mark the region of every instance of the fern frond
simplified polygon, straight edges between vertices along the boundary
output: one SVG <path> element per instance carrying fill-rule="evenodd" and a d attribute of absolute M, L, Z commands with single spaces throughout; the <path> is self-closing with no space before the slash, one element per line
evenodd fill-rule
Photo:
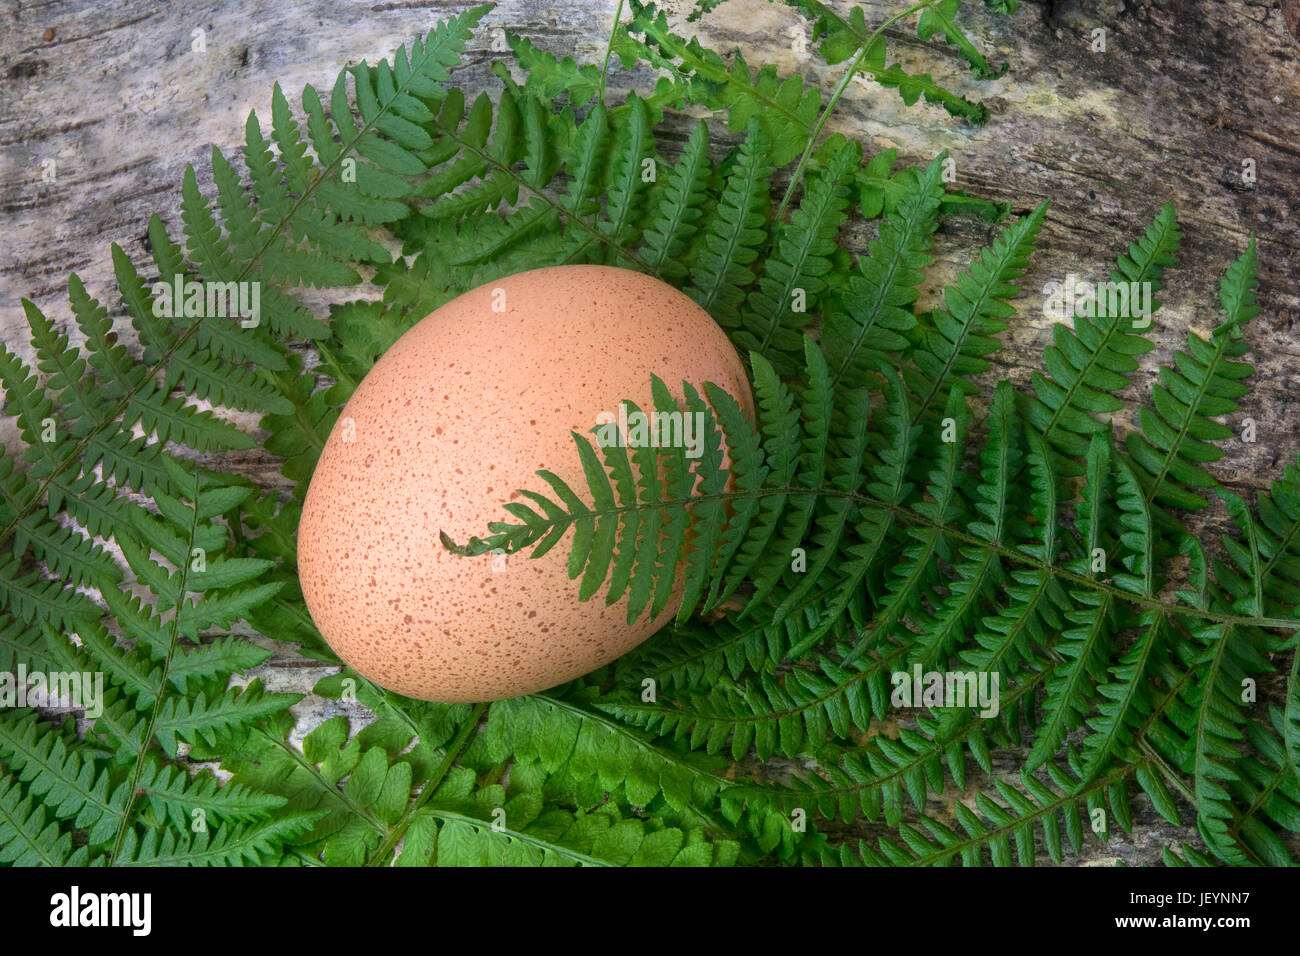
<path fill-rule="evenodd" d="M 959 577 L 950 586 L 948 596 L 929 615 L 919 609 L 912 614 L 913 622 L 921 632 L 914 644 L 909 665 L 926 670 L 946 660 L 971 630 L 972 625 L 990 591 L 1003 583 L 1005 572 L 994 550 L 977 547 L 962 548 L 956 565 Z M 989 436 L 981 456 L 982 465 L 981 476 L 973 501 L 974 511 L 985 520 L 973 520 L 966 523 L 967 531 L 991 543 L 1000 543 L 1011 536 L 1012 517 L 1009 513 L 1008 491 L 1021 459 L 1010 383 L 1000 382 L 995 390 L 989 422 Z"/>
<path fill-rule="evenodd" d="M 975 810 L 958 800 L 954 805 L 958 830 L 929 816 L 922 815 L 916 823 L 904 823 L 898 827 L 899 840 L 881 837 L 874 848 L 864 841 L 823 852 L 822 863 L 834 865 L 920 866 L 947 865 L 958 861 L 964 866 L 980 866 L 987 860 L 998 866 L 1033 866 L 1038 852 L 1037 837 L 1041 835 L 1042 845 L 1051 861 L 1059 865 L 1064 859 L 1065 838 L 1077 854 L 1083 849 L 1084 813 L 1108 806 L 1121 821 L 1130 815 L 1124 781 L 1139 765 L 1127 765 L 1090 784 L 1080 788 L 1072 762 L 1066 765 L 1047 764 L 1049 783 L 1022 771 L 1018 785 L 999 780 L 993 784 L 1000 802 L 983 793 L 977 794 Z"/>
<path fill-rule="evenodd" d="M 735 345 L 745 351 L 756 351 L 773 361 L 780 371 L 798 370 L 803 351 L 797 331 L 808 325 L 810 316 L 835 283 L 826 281 L 832 270 L 831 256 L 837 249 L 836 239 L 849 205 L 849 185 L 861 163 L 861 145 L 837 135 L 821 145 L 821 166 L 806 176 L 803 199 L 791 215 L 791 222 L 776 224 L 770 254 L 763 258 L 763 273 L 741 309 L 738 329 L 731 335 Z"/>
<path fill-rule="evenodd" d="M 507 29 L 505 36 L 508 44 L 526 75 L 529 88 L 534 89 L 546 100 L 555 101 L 566 95 L 568 104 L 576 108 L 584 106 L 601 92 L 600 70 L 593 64 L 579 64 L 570 56 L 559 57 L 536 46 L 524 37 Z"/>
<path fill-rule="evenodd" d="M 525 792 L 508 797 L 499 784 L 471 792 L 473 773 L 459 769 L 448 777 L 437 805 L 425 806 L 411 824 L 421 845 L 431 846 L 431 855 L 401 861 L 401 865 L 482 866 L 726 866 L 735 860 L 739 848 L 735 843 L 710 843 L 698 832 L 654 825 L 635 818 L 623 818 L 609 809 L 587 812 L 547 808 L 540 794 Z"/>
<path fill-rule="evenodd" d="M 612 243 L 604 248 L 627 246 L 641 234 L 641 224 L 648 191 L 646 160 L 654 162 L 655 144 L 649 110 L 644 101 L 633 93 L 629 93 L 622 114 L 616 116 L 612 129 L 614 144 L 607 169 L 605 207 L 597 225 Z M 609 256 L 608 264 L 624 264 Z"/>
<path fill-rule="evenodd" d="M 30 711 L 24 714 L 0 716 L 0 757 L 9 770 L 57 819 L 66 820 L 73 826 L 86 830 L 89 845 L 103 845 L 113 837 L 126 815 L 129 786 L 116 784 L 103 764 L 58 733 L 49 732 L 35 713 Z"/>
<path fill-rule="evenodd" d="M 1055 670 L 1047 685 L 1046 715 L 1026 762 L 1027 769 L 1034 770 L 1058 751 L 1068 732 L 1080 723 L 1087 712 L 1095 685 L 1105 679 L 1105 664 L 1109 656 L 1116 627 L 1117 608 L 1111 593 L 1076 589 L 1070 591 L 1074 606 L 1063 614 L 1072 626 L 1061 634 L 1053 646 L 1064 660 Z M 1087 455 L 1087 474 L 1077 518 L 1078 530 L 1084 542 L 1084 557 L 1076 558 L 1073 565 L 1080 574 L 1095 578 L 1115 559 L 1108 552 L 1109 539 L 1102 536 L 1108 523 L 1111 481 L 1111 445 L 1104 438 L 1095 435 Z M 1123 507 L 1126 498 L 1117 502 Z"/>
<path fill-rule="evenodd" d="M 886 45 L 884 36 L 869 30 L 861 7 L 851 7 L 847 21 L 818 0 L 787 0 L 813 23 L 813 40 L 818 43 L 818 53 L 832 66 L 854 57 L 853 67 L 871 78 L 882 87 L 897 89 L 906 106 L 914 105 L 922 96 L 928 102 L 943 108 L 953 116 L 981 125 L 987 121 L 989 114 L 987 108 L 955 94 L 934 80 L 930 74 L 907 74 L 898 62 L 886 68 Z M 986 63 L 962 31 L 951 21 L 951 15 L 960 4 L 960 0 L 944 0 L 947 10 L 938 10 L 934 4 L 925 8 L 918 23 L 918 33 L 924 41 L 940 29 L 956 43 L 978 77 L 987 78 L 993 76 Z"/>
<path fill-rule="evenodd" d="M 1197 809 L 1197 828 L 1211 853 L 1228 864 L 1241 865 L 1271 855 L 1268 836 L 1259 832 L 1255 819 L 1238 823 L 1231 788 L 1241 782 L 1241 741 L 1245 738 L 1244 688 L 1255 676 L 1272 670 L 1272 666 L 1262 657 L 1250 629 L 1234 622 L 1209 621 L 1192 623 L 1186 630 L 1194 643 L 1188 662 L 1193 678 L 1186 687 L 1184 699 L 1192 712 L 1187 727 L 1191 758 L 1184 760 L 1195 777 L 1193 790 Z M 1238 612 L 1261 614 L 1263 606 L 1264 559 L 1259 548 L 1256 519 L 1239 496 L 1220 489 L 1219 493 L 1244 540 L 1225 536 L 1223 542 L 1232 565 L 1217 558 L 1214 562 L 1217 598 Z"/>
<path fill-rule="evenodd" d="M 956 284 L 945 289 L 945 308 L 933 312 L 933 324 L 911 356 L 916 366 L 904 368 L 904 378 L 918 399 L 915 410 L 918 420 L 925 414 L 934 400 L 955 385 L 968 394 L 976 391 L 968 378 L 985 370 L 989 365 L 982 357 L 996 350 L 1000 343 L 991 337 L 1007 327 L 1003 320 L 1015 312 L 1005 301 L 1019 292 L 1014 282 L 1024 272 L 1047 209 L 1046 200 L 1029 215 L 1003 230 L 999 237 L 972 262 L 969 271 L 961 275 Z"/>
<path fill-rule="evenodd" d="M 840 738 L 869 726 L 872 715 L 882 716 L 888 708 L 889 666 L 902 664 L 903 647 L 893 647 L 877 658 L 846 665 L 821 655 L 811 667 L 794 667 L 783 678 L 763 673 L 738 682 L 720 677 L 706 693 L 685 693 L 679 701 L 648 703 L 604 697 L 600 708 L 634 725 L 687 743 L 691 749 L 704 749 L 711 755 L 728 751 L 738 760 L 752 748 L 763 761 L 778 752 L 791 756 L 816 753 L 832 730 Z"/>
<path fill-rule="evenodd" d="M 1007 67 L 1005 63 L 999 71 L 993 72 L 987 61 L 964 32 L 954 21 L 954 17 L 961 7 L 962 0 L 940 0 L 922 9 L 920 14 L 917 30 L 920 39 L 925 42 L 938 33 L 942 33 L 947 43 L 956 48 L 959 56 L 966 61 L 976 77 L 983 79 L 997 78 L 1006 73 Z"/>
<path fill-rule="evenodd" d="M 1064 475 L 1074 475 L 1080 470 L 1070 459 L 1079 458 L 1089 449 L 1088 436 L 1107 431 L 1110 425 L 1094 415 L 1115 412 L 1123 406 L 1114 393 L 1125 386 L 1137 365 L 1134 356 L 1148 352 L 1155 346 L 1137 331 L 1139 318 L 1130 299 L 1128 314 L 1099 316 L 1076 315 L 1073 331 L 1062 324 L 1053 325 L 1054 344 L 1043 351 L 1048 375 L 1035 372 L 1031 377 L 1032 396 L 1024 396 L 1022 414 L 1065 459 L 1059 464 Z M 1172 204 L 1165 205 L 1145 233 L 1118 261 L 1118 269 L 1111 273 L 1110 282 L 1148 284 L 1152 294 L 1149 303 L 1153 315 L 1160 303 L 1154 298 L 1164 269 L 1174 263 L 1181 237 Z"/>
<path fill-rule="evenodd" d="M 314 818 L 311 814 L 291 813 L 263 821 L 216 826 L 199 832 L 179 831 L 171 829 L 145 829 L 142 835 L 134 829 L 128 832 L 115 863 L 121 866 L 204 866 L 273 865 L 283 857 L 285 844 L 309 826 Z"/>
<path fill-rule="evenodd" d="M 82 866 L 88 861 L 88 848 L 84 846 L 73 848 L 72 832 L 62 830 L 56 820 L 48 818 L 44 805 L 31 794 L 25 795 L 16 778 L 6 774 L 0 777 L 0 864 L 19 866 Z"/>
<path fill-rule="evenodd" d="M 626 54 L 629 45 L 647 61 L 667 70 L 680 79 L 683 92 L 690 101 L 717 110 L 727 110 L 729 132 L 740 132 L 757 123 L 765 144 L 764 157 L 772 166 L 784 166 L 800 154 L 812 137 L 821 107 L 821 97 L 816 86 L 805 86 L 801 77 L 780 78 L 773 66 L 765 66 L 754 73 L 738 52 L 729 67 L 717 53 L 702 46 L 696 37 L 688 41 L 670 31 L 665 13 L 637 0 L 629 0 L 633 16 L 630 25 L 620 28 L 623 44 L 622 58 L 627 65 L 632 58 Z M 645 35 L 645 43 L 630 38 L 631 31 Z"/>
<path fill-rule="evenodd" d="M 1150 676 L 1171 634 L 1171 624 L 1164 610 L 1147 607 L 1137 613 L 1135 623 L 1140 630 L 1134 641 L 1110 670 L 1113 679 L 1098 685 L 1098 715 L 1086 721 L 1092 733 L 1085 738 L 1082 750 L 1085 761 L 1084 780 L 1094 779 L 1115 752 L 1131 750 L 1140 721 L 1147 717 L 1155 703 Z M 1131 573 L 1113 572 L 1112 581 L 1116 586 L 1145 597 L 1154 597 L 1160 589 L 1155 556 L 1155 533 L 1150 509 L 1132 469 L 1118 461 L 1115 466 L 1119 520 L 1124 553 L 1121 560 Z"/>
<path fill-rule="evenodd" d="M 1234 400 L 1247 393 L 1248 388 L 1239 382 L 1253 370 L 1247 363 L 1231 361 L 1249 349 L 1239 337 L 1241 326 L 1259 312 L 1252 289 L 1255 285 L 1255 246 L 1253 235 L 1247 248 L 1221 281 L 1220 298 L 1228 317 L 1208 342 L 1193 332 L 1187 332 L 1188 351 L 1175 353 L 1176 368 L 1160 367 L 1160 383 L 1152 386 L 1154 409 L 1143 407 L 1140 411 L 1141 432 L 1131 433 L 1127 440 L 1128 451 L 1139 467 L 1146 500 L 1181 508 L 1203 508 L 1208 501 L 1194 490 L 1217 487 L 1217 483 L 1201 464 L 1222 458 L 1222 449 L 1210 442 L 1231 437 L 1232 429 L 1210 419 L 1234 413 L 1239 408 Z"/>
<path fill-rule="evenodd" d="M 847 291 L 825 315 L 822 339 L 828 354 L 838 357 L 830 372 L 833 387 L 855 388 L 865 384 L 865 374 L 886 364 L 886 353 L 902 352 L 908 344 L 900 334 L 914 327 L 917 319 L 907 307 L 914 301 L 930 258 L 927 252 L 937 221 L 937 210 L 942 193 L 941 158 L 936 158 L 902 195 L 893 214 L 880 222 L 879 238 L 871 242 L 850 278 Z"/>
<path fill-rule="evenodd" d="M 757 121 L 751 123 L 739 148 L 722 167 L 726 184 L 706 230 L 699 237 L 692 270 L 692 283 L 685 291 L 726 329 L 736 328 L 741 320 L 737 307 L 744 299 L 744 292 L 756 279 L 750 265 L 757 259 L 759 247 L 766 241 L 770 210 L 770 199 L 767 181 L 770 171 L 766 141 Z"/>
<path fill-rule="evenodd" d="M 700 228 L 696 223 L 703 215 L 704 199 L 713 168 L 708 155 L 708 131 L 705 123 L 700 120 L 693 129 L 682 152 L 665 177 L 651 193 L 649 223 L 644 235 L 646 246 L 641 258 L 653 273 L 669 281 L 679 281 L 686 275 L 687 269 L 679 260 Z"/>
<path fill-rule="evenodd" d="M 252 723 L 257 719 L 278 713 L 300 699 L 300 695 L 264 692 L 257 680 L 241 691 L 235 687 L 210 702 L 203 692 L 192 698 L 169 697 L 163 703 L 154 722 L 155 735 L 168 755 L 176 756 L 178 742 L 215 744 L 217 733 L 230 731 Z"/>

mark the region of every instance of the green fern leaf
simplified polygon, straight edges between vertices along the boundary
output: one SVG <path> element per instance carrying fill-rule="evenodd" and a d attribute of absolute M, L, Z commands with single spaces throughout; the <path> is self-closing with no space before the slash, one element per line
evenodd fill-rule
<path fill-rule="evenodd" d="M 1114 393 L 1126 385 L 1137 364 L 1133 356 L 1143 354 L 1154 346 L 1136 331 L 1140 317 L 1134 315 L 1076 316 L 1074 331 L 1059 324 L 1052 327 L 1055 345 L 1044 350 L 1048 377 L 1036 372 L 1030 377 L 1034 395 L 1023 399 L 1022 415 L 1066 458 L 1060 465 L 1063 475 L 1076 474 L 1079 468 L 1070 464 L 1067 457 L 1082 456 L 1088 448 L 1088 436 L 1108 430 L 1108 425 L 1093 415 L 1114 412 L 1123 406 Z M 1165 206 L 1139 241 L 1131 245 L 1128 255 L 1121 255 L 1109 281 L 1116 283 L 1146 283 L 1151 290 L 1150 309 L 1153 313 L 1159 307 L 1155 297 L 1163 270 L 1174 262 L 1181 238 L 1172 203 Z M 1130 314 L 1135 310 L 1130 300 Z"/>
<path fill-rule="evenodd" d="M 1029 215 L 1005 229 L 990 247 L 986 248 L 954 285 L 945 290 L 945 308 L 933 313 L 933 328 L 912 354 L 916 370 L 905 369 L 904 379 L 918 398 L 915 414 L 922 417 L 934 400 L 955 385 L 968 394 L 976 390 L 967 378 L 989 367 L 983 356 L 995 351 L 999 343 L 992 336 L 1006 328 L 1003 319 L 1015 313 L 1004 301 L 1019 292 L 1014 283 L 1023 272 L 1046 213 L 1047 203 L 1043 202 Z"/>
<path fill-rule="evenodd" d="M 770 217 L 767 179 L 770 172 L 765 155 L 766 141 L 756 122 L 751 124 L 730 166 L 722 164 L 727 183 L 707 229 L 700 235 L 692 270 L 692 283 L 685 291 L 725 328 L 735 328 L 741 320 L 737 307 L 744 299 L 744 290 L 756 280 L 750 266 L 757 258 L 757 250 L 767 238 L 766 226 Z"/>
<path fill-rule="evenodd" d="M 927 253 L 931 235 L 937 226 L 937 209 L 942 192 L 941 159 L 937 157 L 901 196 L 894 214 L 880 223 L 879 238 L 868 245 L 868 255 L 859 259 L 857 268 L 850 278 L 847 292 L 824 317 L 823 340 L 829 355 L 843 356 L 832 369 L 832 385 L 850 388 L 865 385 L 865 373 L 886 364 L 886 353 L 902 351 L 908 343 L 899 335 L 916 325 L 916 320 L 907 307 L 915 298 L 930 258 Z"/>
<path fill-rule="evenodd" d="M 703 215 L 703 206 L 707 185 L 712 173 L 712 165 L 709 159 L 707 126 L 701 120 L 693 129 L 683 151 L 659 186 L 651 191 L 649 224 L 644 234 L 646 249 L 640 256 L 652 273 L 674 283 L 685 277 L 687 269 L 678 261 L 699 229 L 697 222 Z"/>

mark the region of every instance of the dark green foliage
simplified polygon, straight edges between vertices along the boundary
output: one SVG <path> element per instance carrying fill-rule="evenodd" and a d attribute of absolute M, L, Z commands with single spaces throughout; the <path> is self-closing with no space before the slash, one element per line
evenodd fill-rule
<path fill-rule="evenodd" d="M 614 99 L 602 71 L 505 34 L 519 69 L 494 62 L 500 95 L 471 97 L 446 83 L 485 7 L 452 18 L 387 61 L 345 69 L 327 95 L 307 87 L 298 109 L 275 87 L 267 127 L 251 115 L 238 159 L 213 150 L 211 187 L 192 169 L 181 182 L 179 244 L 157 215 L 149 223 L 149 264 L 111 248 L 120 304 L 101 305 L 74 275 L 69 282 L 71 326 L 24 301 L 32 348 L 0 350 L 0 379 L 21 450 L 0 455 L 0 671 L 102 673 L 105 693 L 81 732 L 33 706 L 0 711 L 0 864 L 617 865 L 1056 863 L 1132 824 L 1136 799 L 1198 831 L 1166 864 L 1291 862 L 1300 825 L 1300 686 L 1294 646 L 1300 615 L 1300 466 L 1290 465 L 1250 507 L 1211 477 L 1243 389 L 1257 266 L 1253 240 L 1221 282 L 1222 314 L 1208 340 L 1191 333 L 1122 446 L 1107 420 L 1151 340 L 1133 312 L 1061 323 L 1029 390 L 981 387 L 1046 216 L 1046 203 L 1003 227 L 927 312 L 916 307 L 941 216 L 964 212 L 1001 222 L 1008 207 L 943 190 L 942 160 L 896 169 L 897 154 L 821 131 L 854 74 L 978 124 L 986 108 L 887 61 L 883 23 L 794 0 L 826 65 L 844 65 L 834 95 L 676 35 L 663 12 L 637 2 L 610 39 L 625 66 L 653 68 L 654 88 Z M 586 481 L 572 489 L 548 472 L 464 551 L 565 549 L 585 600 L 626 600 L 630 619 L 682 600 L 670 626 L 607 669 L 546 693 L 485 705 L 439 705 L 399 698 L 345 668 L 316 685 L 317 696 L 357 702 L 376 718 L 358 730 L 336 716 L 293 738 L 292 696 L 237 678 L 281 647 L 337 665 L 308 616 L 296 578 L 296 528 L 308 479 L 345 402 L 379 356 L 418 319 L 470 287 L 524 269 L 569 262 L 614 264 L 662 276 L 707 308 L 749 360 L 756 416 L 713 383 L 653 381 L 653 410 L 703 416 L 703 454 L 574 440 Z M 154 312 L 154 283 L 258 282 L 262 319 Z M 273 488 L 197 466 L 195 459 L 253 446 L 226 410 L 253 412 L 287 482 Z M 959 0 L 934 0 L 912 13 L 919 40 L 943 44 L 980 79 L 999 75 L 962 28 Z M 956 705 L 897 699 L 914 668 L 999 680 L 995 715 L 973 696 Z M 1181 238 L 1172 207 L 1119 260 L 1113 280 L 1158 283 Z M 1204 545 L 1183 525 L 1183 511 L 1223 503 L 1234 532 Z M 375 288 L 318 316 L 298 299 L 298 287 L 349 288 L 365 277 Z M 860 215 L 878 235 L 858 256 L 844 245 L 845 226 Z M 988 781 L 998 757 L 1030 748 L 1015 780 Z M 1285 694 L 1255 704 L 1242 685 L 1277 675 Z M 710 114 L 688 129 L 667 113 L 690 105 Z M 191 760 L 216 760 L 232 779 L 192 772 Z M 860 819 L 888 826 L 885 838 L 857 840 Z M 973 806 L 948 800 L 948 786 L 977 791 Z M 129 322 L 140 350 L 118 340 Z"/>
<path fill-rule="evenodd" d="M 1173 789 L 1191 795 L 1201 838 L 1217 859 L 1233 864 L 1291 861 L 1285 833 L 1296 825 L 1295 703 L 1274 709 L 1270 724 L 1250 720 L 1241 689 L 1277 668 L 1262 652 L 1287 649 L 1298 622 L 1294 567 L 1300 520 L 1293 468 L 1258 500 L 1258 518 L 1237 496 L 1219 491 L 1238 530 L 1209 568 L 1196 540 L 1184 535 L 1178 549 L 1192 558 L 1174 601 L 1164 596 L 1171 550 L 1156 528 L 1204 473 L 1174 463 L 1215 459 L 1192 445 L 1228 435 L 1209 417 L 1233 412 L 1244 373 L 1239 325 L 1254 314 L 1254 240 L 1223 280 L 1224 321 L 1210 343 L 1193 336 L 1178 379 L 1165 375 L 1150 413 L 1124 455 L 1105 428 L 1071 427 L 1091 436 L 1080 459 L 1065 452 L 1054 422 L 1094 422 L 1096 372 L 1077 338 L 1060 339 L 1081 356 L 1061 416 L 1046 416 L 1003 381 L 994 391 L 982 440 L 973 439 L 965 395 L 976 393 L 968 376 L 984 369 L 1043 213 L 1042 207 L 1005 232 L 948 291 L 929 325 L 896 321 L 905 333 L 852 329 L 850 316 L 834 318 L 821 346 L 806 338 L 802 371 L 785 381 L 761 355 L 751 354 L 758 421 L 745 421 L 726 392 L 706 384 L 707 404 L 684 382 L 685 406 L 727 437 L 731 468 L 709 453 L 693 462 L 685 492 L 634 498 L 635 473 L 674 472 L 671 450 L 600 448 L 576 433 L 593 505 L 548 474 L 556 499 L 532 494 L 465 551 L 569 544 L 571 576 L 584 575 L 584 594 L 598 594 L 613 553 L 633 555 L 619 585 L 656 591 L 683 556 L 691 568 L 682 613 L 739 599 L 738 623 L 633 654 L 619 670 L 632 676 L 600 705 L 620 719 L 707 754 L 819 756 L 820 770 L 784 790 L 744 785 L 742 793 L 845 818 L 883 816 L 903 840 L 821 852 L 820 862 L 912 863 L 1033 861 L 1035 826 L 1051 859 L 1061 860 L 1061 822 L 1078 835 L 1079 806 L 1130 827 L 1129 785 L 1136 784 L 1164 817 L 1179 822 Z M 890 697 L 899 676 L 960 666 L 1007 681 L 992 733 L 940 706 L 898 742 L 844 748 L 900 703 Z M 1019 791 L 998 783 L 999 804 L 981 794 L 977 813 L 958 812 L 957 829 L 929 817 L 905 823 L 904 791 L 918 814 L 949 775 L 961 785 L 967 752 L 987 771 L 990 740 L 1009 743 L 1027 732 L 1033 741 Z M 885 291 L 899 273 L 901 239 L 887 227 L 860 269 L 863 299 L 908 302 L 916 294 Z M 1177 227 L 1168 208 L 1120 267 L 1125 275 L 1154 275 Z M 636 679 L 648 672 L 670 685 L 668 700 L 637 700 Z M 1109 342 L 1133 342 L 1108 354 L 1135 354 L 1152 347 L 1138 332 L 1111 328 Z M 706 559 L 660 530 L 687 519 Z M 934 202 L 933 170 L 898 205 L 903 216 L 922 195 Z M 1064 490 L 1060 475 L 1083 475 L 1077 502 Z M 658 411 L 672 411 L 678 402 L 656 381 Z M 972 470 L 960 448 L 979 440 L 979 470 Z M 843 371 L 832 403 L 830 366 Z M 944 408 L 922 414 L 943 390 Z M 1145 467 L 1163 452 L 1164 469 Z M 1082 728 L 1081 750 L 1067 743 Z M 868 433 L 889 438 L 873 448 Z"/>

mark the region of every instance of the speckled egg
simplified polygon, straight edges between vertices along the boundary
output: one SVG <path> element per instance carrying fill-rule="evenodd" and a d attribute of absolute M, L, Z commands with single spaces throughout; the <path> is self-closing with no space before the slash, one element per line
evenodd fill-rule
<path fill-rule="evenodd" d="M 601 412 L 614 412 L 625 397 L 650 411 L 652 372 L 680 393 L 680 382 L 714 382 L 753 408 L 742 363 L 721 328 L 686 295 L 653 277 L 616 267 L 577 265 L 532 270 L 492 282 L 461 295 L 416 324 L 385 353 L 357 388 L 331 431 L 308 488 L 298 533 L 299 574 L 308 612 L 334 651 L 361 674 L 389 690 L 420 699 L 454 702 L 497 700 L 545 689 L 601 667 L 639 644 L 674 614 L 681 594 L 654 620 L 646 613 L 629 626 L 625 600 L 607 606 L 604 591 L 583 602 L 566 569 L 572 531 L 546 555 L 460 557 L 442 548 L 439 531 L 460 542 L 487 534 L 489 521 L 508 520 L 501 503 L 520 499 L 516 488 L 549 491 L 534 472 L 549 468 L 590 500 L 570 430 L 589 435 Z"/>

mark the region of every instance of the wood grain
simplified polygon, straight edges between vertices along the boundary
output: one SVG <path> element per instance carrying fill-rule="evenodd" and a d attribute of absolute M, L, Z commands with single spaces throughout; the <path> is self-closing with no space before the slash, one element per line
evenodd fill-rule
<path fill-rule="evenodd" d="M 1041 314 L 1042 286 L 1071 272 L 1103 280 L 1125 243 L 1137 236 L 1165 201 L 1175 202 L 1185 237 L 1180 267 L 1169 272 L 1153 337 L 1159 344 L 1126 396 L 1132 408 L 1147 397 L 1156 371 L 1192 328 L 1205 333 L 1216 324 L 1217 279 L 1253 233 L 1259 238 L 1261 316 L 1246 330 L 1257 371 L 1241 414 L 1258 422 L 1258 442 L 1228 441 L 1224 460 L 1210 467 L 1228 488 L 1242 493 L 1263 487 L 1300 449 L 1300 89 L 1296 4 L 1218 0 L 1060 0 L 1026 4 L 1010 19 L 968 3 L 962 17 L 991 62 L 1010 64 L 1006 76 L 983 84 L 962 73 L 951 50 L 893 30 L 890 50 L 913 71 L 929 70 L 993 112 L 984 128 L 962 125 L 934 106 L 905 109 L 893 93 L 854 83 L 829 128 L 863 139 L 870 152 L 896 146 L 904 162 L 924 162 L 945 148 L 957 161 L 957 187 L 1027 212 L 1043 197 L 1052 201 L 1038 252 L 1025 279 L 1022 307 L 987 378 L 1026 384 L 1050 338 L 1050 321 Z M 305 82 L 327 88 L 344 63 L 377 59 L 467 3 L 419 2 L 343 5 L 316 0 L 276 4 L 237 0 L 161 5 L 146 0 L 11 2 L 0 13 L 0 340 L 30 359 L 20 298 L 29 297 L 79 339 L 66 308 L 66 276 L 75 270 L 94 294 L 116 306 L 107 244 L 114 240 L 139 257 L 149 214 L 156 210 L 179 236 L 179 183 L 187 162 L 207 181 L 212 146 L 237 155 L 248 111 L 269 117 L 271 85 L 278 80 L 292 102 Z M 614 15 L 614 0 L 506 0 L 488 15 L 455 79 L 468 92 L 497 88 L 488 71 L 504 26 L 556 52 L 598 62 Z M 731 0 L 701 26 L 703 42 L 832 87 L 841 74 L 810 55 L 808 28 L 792 10 L 754 0 Z M 1142 797 L 1135 800 L 1139 829 L 1102 847 L 1094 841 L 1072 864 L 1153 863 L 1164 845 L 1197 841 L 1193 830 L 1164 824 Z M 921 306 L 937 302 L 942 288 L 994 232 L 987 224 L 957 219 L 944 223 Z M 277 655 L 257 672 L 272 689 L 306 690 L 326 671 L 267 642 Z M 223 457 L 222 465 L 284 489 L 274 458 L 259 450 Z M 309 697 L 299 708 L 298 736 L 341 705 Z M 952 799 L 970 800 L 989 781 L 976 775 L 963 795 L 949 791 L 930 808 L 949 819 Z M 1013 777 L 1021 754 L 998 754 L 997 774 Z M 1224 528 L 1224 514 L 1216 508 L 1206 521 L 1207 534 Z M 867 2 L 868 23 L 897 6 Z M 645 78 L 614 72 L 616 89 Z M 1137 411 L 1116 418 L 1121 431 L 1132 427 Z M 861 250 L 870 232 L 860 227 L 850 233 Z M 756 771 L 779 775 L 789 768 L 775 762 Z M 12 447 L 16 430 L 6 421 L 2 438 Z M 1104 30 L 1105 51 L 1093 50 L 1098 30 Z M 678 14 L 690 5 L 664 4 Z"/>

